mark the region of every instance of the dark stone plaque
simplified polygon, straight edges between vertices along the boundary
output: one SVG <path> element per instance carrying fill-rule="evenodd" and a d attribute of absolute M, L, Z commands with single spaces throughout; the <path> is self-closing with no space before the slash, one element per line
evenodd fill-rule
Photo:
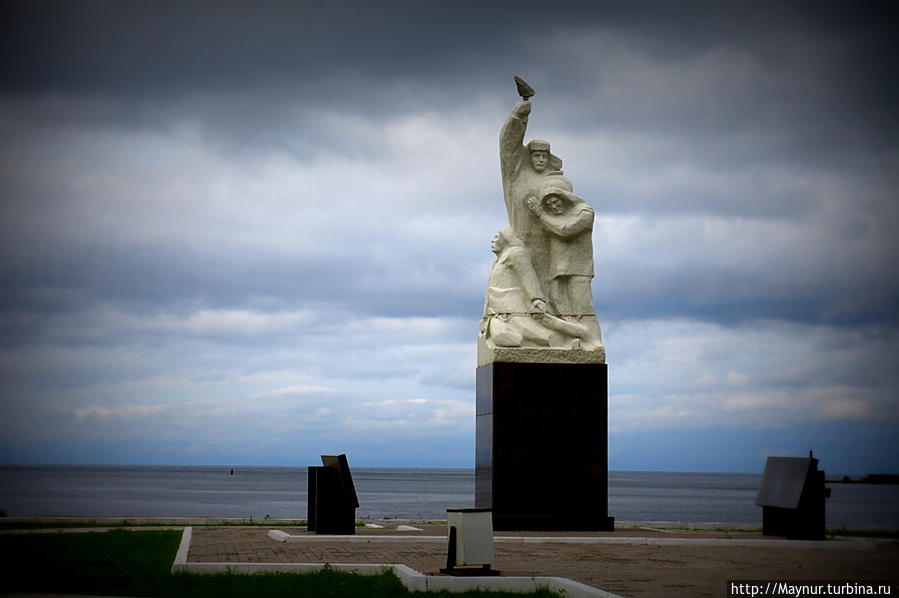
<path fill-rule="evenodd" d="M 359 505 L 346 456 L 342 455 L 321 455 L 323 466 L 308 466 L 307 521 L 307 529 L 318 534 L 343 535 L 355 535 L 355 510 Z"/>
<path fill-rule="evenodd" d="M 495 530 L 613 530 L 615 520 L 608 516 L 607 399 L 607 366 L 603 364 L 548 364 L 496 362 L 477 368 L 476 449 L 476 507 L 493 509 Z"/>
<path fill-rule="evenodd" d="M 811 456 L 807 458 L 781 457 L 770 456 L 767 460 L 761 484 L 756 499 L 756 504 L 763 507 L 763 535 L 784 536 L 789 539 L 814 540 L 825 540 L 825 491 L 824 472 L 817 469 L 819 460 Z"/>

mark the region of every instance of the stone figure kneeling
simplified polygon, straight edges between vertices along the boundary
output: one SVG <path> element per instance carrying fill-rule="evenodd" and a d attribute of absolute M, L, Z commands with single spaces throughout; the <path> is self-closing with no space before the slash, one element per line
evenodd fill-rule
<path fill-rule="evenodd" d="M 560 319 L 546 312 L 546 302 L 528 251 L 509 226 L 497 232 L 492 241 L 491 248 L 497 256 L 490 277 L 480 330 L 485 339 L 497 347 L 525 347 L 529 346 L 570 347 L 580 346 L 580 339 L 590 336 L 587 327 Z"/>

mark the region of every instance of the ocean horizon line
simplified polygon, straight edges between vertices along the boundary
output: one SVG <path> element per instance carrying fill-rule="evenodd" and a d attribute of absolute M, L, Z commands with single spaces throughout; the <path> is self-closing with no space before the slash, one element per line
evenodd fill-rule
<path fill-rule="evenodd" d="M 262 464 L 222 463 L 218 464 L 150 463 L 61 463 L 27 462 L 0 462 L 0 468 L 7 469 L 42 468 L 96 467 L 135 468 L 220 468 L 224 469 L 253 468 L 302 468 L 319 464 L 315 463 L 286 465 L 282 464 Z M 757 471 L 737 471 L 674 469 L 608 469 L 609 473 L 649 473 L 684 474 L 761 475 L 764 469 L 764 463 Z M 370 470 L 378 469 L 415 470 L 475 471 L 474 466 L 386 465 L 357 464 L 351 463 L 351 470 L 361 469 Z M 865 471 L 839 472 L 825 470 L 828 480 L 845 477 L 856 478 L 874 474 L 899 475 L 899 469 L 892 471 L 883 471 L 874 469 Z"/>
<path fill-rule="evenodd" d="M 219 468 L 223 469 L 254 468 L 301 468 L 316 465 L 320 463 L 285 465 L 287 464 L 220 464 L 144 463 L 68 463 L 8 462 L 0 464 L 0 468 L 31 468 L 96 467 L 119 467 L 174 468 Z M 762 474 L 762 469 L 755 471 L 728 471 L 649 469 L 615 469 L 609 468 L 609 473 L 632 473 L 703 474 Z M 351 469 L 387 469 L 422 470 L 475 471 L 475 466 L 440 466 L 418 465 L 379 465 L 357 464 L 351 463 Z M 889 472 L 864 472 L 868 473 L 891 473 Z M 863 475 L 857 472 L 849 475 Z"/>
<path fill-rule="evenodd" d="M 0 466 L 0 507 L 9 517 L 48 514 L 94 516 L 203 516 L 249 518 L 301 518 L 307 510 L 307 471 L 305 465 L 204 465 L 17 464 Z M 609 474 L 609 512 L 619 520 L 648 521 L 717 521 L 756 522 L 761 510 L 755 503 L 762 472 L 672 472 L 613 470 Z M 356 516 L 374 518 L 433 519 L 443 516 L 448 508 L 474 507 L 476 478 L 475 468 L 373 467 L 352 467 L 354 484 L 361 504 Z M 899 485 L 835 484 L 827 506 L 828 525 L 899 525 Z M 534 484 L 541 484 L 543 467 L 534 466 Z"/>

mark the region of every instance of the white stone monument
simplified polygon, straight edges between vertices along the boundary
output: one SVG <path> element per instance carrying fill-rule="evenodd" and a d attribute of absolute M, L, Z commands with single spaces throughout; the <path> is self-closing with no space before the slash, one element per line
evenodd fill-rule
<path fill-rule="evenodd" d="M 533 89 L 516 76 L 521 99 L 513 107 L 500 133 L 500 160 L 504 198 L 510 225 L 499 231 L 493 239 L 492 248 L 497 257 L 489 280 L 478 340 L 478 366 L 496 361 L 551 363 L 605 363 L 605 351 L 592 297 L 591 282 L 594 275 L 592 236 L 594 211 L 582 198 L 574 193 L 572 183 L 563 175 L 561 159 L 551 153 L 549 142 L 534 139 L 525 145 L 524 138 L 532 105 Z"/>
<path fill-rule="evenodd" d="M 575 191 L 561 170 L 562 161 L 552 153 L 548 141 L 524 141 L 534 91 L 517 77 L 520 100 L 515 104 L 500 133 L 500 157 L 503 188 L 509 223 L 493 237 L 492 249 L 496 257 L 489 280 L 478 340 L 478 365 L 476 375 L 476 404 L 475 501 L 477 509 L 489 509 L 496 530 L 614 530 L 614 518 L 608 515 L 608 375 L 600 329 L 592 299 L 591 283 L 594 273 L 592 237 L 594 211 Z"/>

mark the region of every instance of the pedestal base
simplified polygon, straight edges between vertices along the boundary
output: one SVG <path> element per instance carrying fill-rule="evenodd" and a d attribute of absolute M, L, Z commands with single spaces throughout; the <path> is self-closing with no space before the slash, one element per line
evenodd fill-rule
<path fill-rule="evenodd" d="M 477 368 L 476 461 L 476 507 L 493 509 L 494 530 L 577 531 L 614 529 L 614 519 L 608 516 L 607 403 L 607 366 L 602 364 L 516 363 L 494 362 Z"/>

